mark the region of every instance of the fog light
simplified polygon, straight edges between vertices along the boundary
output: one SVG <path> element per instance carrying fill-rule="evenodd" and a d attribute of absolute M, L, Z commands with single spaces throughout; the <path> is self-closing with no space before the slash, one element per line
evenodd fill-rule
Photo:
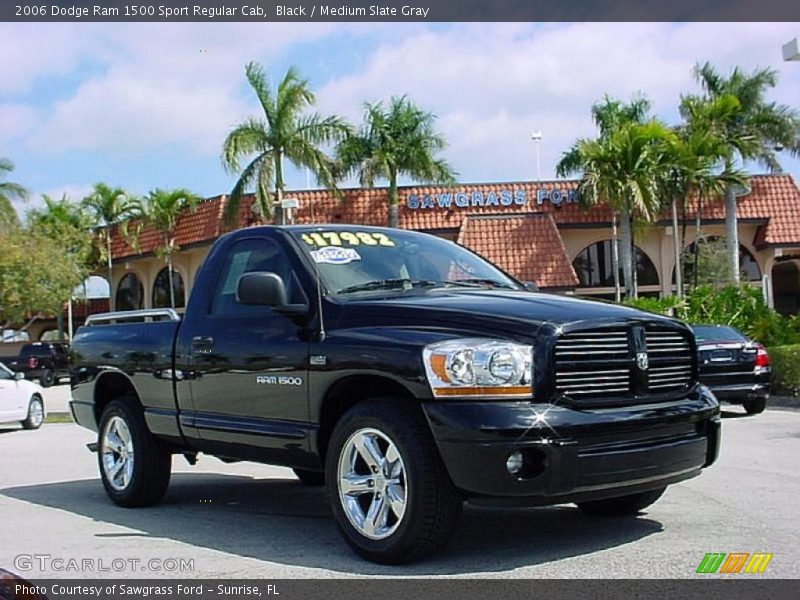
<path fill-rule="evenodd" d="M 516 451 L 508 456 L 506 465 L 508 472 L 512 475 L 516 476 L 521 472 L 524 465 L 524 461 L 522 453 L 520 451 Z"/>

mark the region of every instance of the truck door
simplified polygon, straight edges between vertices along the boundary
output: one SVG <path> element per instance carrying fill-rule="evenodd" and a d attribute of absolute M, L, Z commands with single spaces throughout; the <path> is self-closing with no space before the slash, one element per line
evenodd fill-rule
<path fill-rule="evenodd" d="M 182 426 L 194 428 L 202 447 L 219 443 L 228 451 L 233 443 L 251 447 L 253 458 L 268 460 L 270 451 L 305 450 L 308 430 L 307 378 L 308 344 L 304 339 L 303 318 L 282 315 L 265 306 L 241 305 L 236 298 L 237 282 L 245 272 L 268 271 L 278 274 L 285 283 L 290 302 L 304 302 L 305 298 L 287 255 L 279 241 L 265 233 L 251 238 L 243 238 L 231 245 L 225 257 L 215 263 L 220 265 L 213 288 L 213 295 L 202 314 L 194 314 L 185 326 L 190 328 L 184 341 L 188 346 L 189 377 L 193 411 L 182 411 Z"/>

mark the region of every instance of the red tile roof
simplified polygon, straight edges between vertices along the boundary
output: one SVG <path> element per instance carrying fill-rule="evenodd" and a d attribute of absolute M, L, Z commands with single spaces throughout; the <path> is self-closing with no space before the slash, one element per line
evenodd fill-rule
<path fill-rule="evenodd" d="M 574 288 L 579 282 L 552 216 L 543 212 L 517 215 L 486 215 L 466 217 L 460 231 L 458 242 L 483 256 L 523 281 L 534 281 L 542 288 Z"/>
<path fill-rule="evenodd" d="M 608 206 L 599 205 L 584 211 L 574 200 L 577 181 L 555 181 L 457 185 L 452 187 L 432 186 L 413 186 L 400 188 L 400 226 L 407 229 L 424 230 L 461 230 L 465 217 L 501 213 L 505 215 L 523 215 L 534 211 L 548 215 L 556 225 L 593 225 L 604 226 L 612 220 Z M 800 245 L 800 192 L 791 175 L 754 175 L 750 179 L 751 192 L 738 200 L 740 218 L 766 221 L 756 236 L 755 244 L 758 248 L 773 245 Z M 285 196 L 298 198 L 301 207 L 294 212 L 297 224 L 335 222 L 386 225 L 386 188 L 342 190 L 342 200 L 323 190 L 289 191 Z M 176 241 L 181 246 L 212 241 L 231 228 L 219 225 L 228 199 L 224 196 L 218 196 L 201 202 L 194 213 L 188 212 L 179 218 L 176 233 Z M 724 200 L 719 198 L 703 201 L 702 218 L 706 220 L 724 220 Z M 238 211 L 235 227 L 243 227 L 259 222 L 252 210 L 252 197 L 247 197 Z M 112 254 L 118 260 L 138 253 L 122 239 L 115 227 Z M 145 230 L 140 233 L 139 245 L 142 253 L 151 253 L 159 243 L 158 234 L 152 230 Z M 693 202 L 686 219 L 694 221 Z M 416 201 L 421 207 L 414 209 L 408 207 Z"/>

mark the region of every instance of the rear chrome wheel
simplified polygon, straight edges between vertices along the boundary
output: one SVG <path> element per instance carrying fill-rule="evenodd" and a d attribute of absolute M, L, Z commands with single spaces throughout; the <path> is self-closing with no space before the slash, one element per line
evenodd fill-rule
<path fill-rule="evenodd" d="M 107 423 L 103 433 L 101 462 L 105 477 L 111 487 L 118 491 L 124 491 L 132 479 L 135 456 L 132 438 L 127 424 L 120 416 L 114 416 Z"/>
<path fill-rule="evenodd" d="M 102 481 L 107 494 L 118 505 L 128 507 L 148 506 L 156 503 L 164 496 L 169 482 L 171 469 L 171 454 L 169 448 L 148 430 L 141 408 L 135 398 L 128 396 L 110 402 L 104 409 L 100 422 L 98 440 L 98 462 Z"/>
<path fill-rule="evenodd" d="M 374 428 L 363 428 L 353 433 L 342 448 L 339 459 L 339 498 L 349 521 L 361 534 L 370 539 L 378 540 L 386 538 L 393 534 L 401 523 L 405 514 L 406 505 L 407 483 L 404 463 L 395 443 L 384 433 Z"/>

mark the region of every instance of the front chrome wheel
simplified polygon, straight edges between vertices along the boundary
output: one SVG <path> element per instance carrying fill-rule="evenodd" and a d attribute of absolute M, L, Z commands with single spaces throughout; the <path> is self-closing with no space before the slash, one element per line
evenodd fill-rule
<path fill-rule="evenodd" d="M 130 430 L 125 420 L 118 416 L 113 416 L 107 423 L 103 432 L 101 448 L 102 456 L 102 465 L 106 479 L 111 487 L 117 491 L 124 491 L 132 480 L 134 464 L 134 455 L 133 442 Z"/>
<path fill-rule="evenodd" d="M 396 444 L 384 433 L 375 428 L 363 428 L 354 432 L 342 447 L 338 463 L 338 482 L 339 498 L 345 514 L 352 526 L 368 539 L 379 540 L 389 537 L 397 530 L 405 515 L 408 484 L 404 462 Z"/>

